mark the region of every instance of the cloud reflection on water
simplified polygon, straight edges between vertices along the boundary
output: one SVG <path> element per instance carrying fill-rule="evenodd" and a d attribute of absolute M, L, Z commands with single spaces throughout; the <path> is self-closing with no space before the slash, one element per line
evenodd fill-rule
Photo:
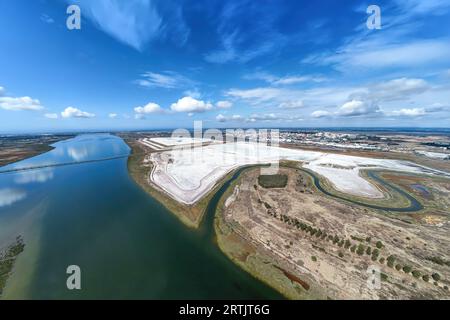
<path fill-rule="evenodd" d="M 14 203 L 24 199 L 27 195 L 25 191 L 19 189 L 7 188 L 2 188 L 4 189 L 0 189 L 0 207 L 8 206 L 13 204 Z"/>

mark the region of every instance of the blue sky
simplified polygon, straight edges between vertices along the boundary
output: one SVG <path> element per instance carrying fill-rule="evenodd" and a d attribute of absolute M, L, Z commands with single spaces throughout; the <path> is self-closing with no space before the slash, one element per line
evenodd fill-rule
<path fill-rule="evenodd" d="M 192 127 L 194 120 L 203 120 L 205 127 L 277 127 L 386 126 L 450 127 L 450 0 L 337 1 L 293 1 L 159 0 L 72 0 L 0 0 L 0 38 L 2 42 L 0 53 L 0 132 L 21 132 L 75 130 L 150 129 Z M 80 5 L 82 20 L 81 30 L 67 30 L 66 25 L 66 10 L 69 4 Z M 366 7 L 376 3 L 381 9 L 381 30 L 368 30 Z"/>

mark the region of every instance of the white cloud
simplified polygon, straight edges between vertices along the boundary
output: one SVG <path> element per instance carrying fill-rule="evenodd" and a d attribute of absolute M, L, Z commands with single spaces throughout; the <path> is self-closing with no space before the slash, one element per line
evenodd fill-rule
<path fill-rule="evenodd" d="M 409 78 L 398 78 L 400 79 L 395 79 L 375 85 L 373 88 L 370 88 L 370 97 L 374 99 L 386 101 L 401 100 L 413 95 L 422 93 L 428 90 L 430 87 L 425 80 L 421 79 Z"/>
<path fill-rule="evenodd" d="M 310 115 L 314 118 L 321 118 L 328 117 L 332 115 L 330 112 L 322 110 L 318 110 L 316 111 L 315 111 Z"/>
<path fill-rule="evenodd" d="M 403 109 L 386 112 L 387 115 L 392 116 L 398 116 L 415 117 L 422 116 L 427 114 L 426 110 L 423 108 L 413 108 L 409 109 L 403 108 Z"/>
<path fill-rule="evenodd" d="M 5 110 L 16 111 L 38 111 L 44 109 L 39 100 L 30 98 L 31 97 L 10 97 L 0 96 L 0 108 Z"/>
<path fill-rule="evenodd" d="M 218 101 L 216 104 L 217 107 L 220 108 L 225 109 L 230 108 L 234 105 L 231 102 L 227 101 Z"/>
<path fill-rule="evenodd" d="M 232 117 L 227 117 L 221 114 L 220 113 L 217 117 L 216 115 L 216 120 L 219 122 L 236 121 L 242 121 L 245 119 L 240 115 L 236 114 L 231 116 Z"/>
<path fill-rule="evenodd" d="M 155 8 L 153 1 L 149 0 L 130 1 L 114 0 L 80 0 L 77 2 L 81 7 L 83 15 L 93 21 L 95 26 L 121 42 L 130 46 L 138 50 L 142 50 L 147 43 L 159 34 L 160 29 L 162 25 L 162 20 Z"/>
<path fill-rule="evenodd" d="M 118 114 L 114 113 L 111 113 L 107 116 L 112 119 L 113 119 L 117 118 Z"/>
<path fill-rule="evenodd" d="M 142 107 L 143 106 L 141 106 L 134 108 L 135 113 L 140 114 L 147 114 L 161 112 L 162 110 L 162 108 L 158 104 L 151 102 L 146 105 Z"/>
<path fill-rule="evenodd" d="M 198 100 L 188 96 L 187 96 L 178 100 L 178 102 L 171 105 L 171 110 L 177 112 L 183 112 L 194 113 L 207 111 L 212 109 L 213 107 L 211 103 Z"/>
<path fill-rule="evenodd" d="M 227 119 L 224 115 L 220 114 L 216 116 L 216 120 L 220 122 L 226 122 L 227 120 Z"/>
<path fill-rule="evenodd" d="M 43 115 L 45 116 L 45 117 L 49 119 L 58 119 L 58 114 L 54 113 L 47 113 Z"/>
<path fill-rule="evenodd" d="M 143 74 L 144 80 L 138 80 L 137 82 L 140 86 L 147 87 L 155 87 L 170 88 L 174 88 L 178 85 L 178 81 L 175 75 L 173 74 L 163 74 L 151 72 L 147 72 Z"/>
<path fill-rule="evenodd" d="M 273 113 L 270 113 L 266 114 L 253 114 L 245 120 L 248 122 L 260 122 L 258 121 L 265 122 L 271 122 L 275 121 L 279 122 L 281 121 L 286 122 L 297 121 L 301 121 L 304 119 L 301 117 L 296 115 L 292 116 L 293 115 L 277 114 Z"/>
<path fill-rule="evenodd" d="M 379 106 L 375 104 L 368 101 L 353 100 L 343 104 L 339 109 L 337 113 L 338 115 L 345 116 L 365 116 L 378 113 L 379 112 L 380 112 Z"/>
<path fill-rule="evenodd" d="M 232 89 L 228 90 L 226 94 L 231 97 L 243 99 L 248 100 L 253 100 L 254 104 L 267 101 L 280 97 L 283 93 L 283 89 L 274 88 L 270 88 L 264 87 L 266 88 L 243 89 L 245 90 L 237 89 Z"/>
<path fill-rule="evenodd" d="M 81 110 L 74 107 L 67 107 L 62 113 L 61 111 L 61 116 L 64 118 L 91 118 L 95 117 L 95 114 L 89 113 Z"/>
<path fill-rule="evenodd" d="M 287 109 L 297 109 L 302 108 L 305 106 L 303 101 L 301 100 L 295 100 L 291 101 L 283 102 L 279 105 L 280 108 Z"/>

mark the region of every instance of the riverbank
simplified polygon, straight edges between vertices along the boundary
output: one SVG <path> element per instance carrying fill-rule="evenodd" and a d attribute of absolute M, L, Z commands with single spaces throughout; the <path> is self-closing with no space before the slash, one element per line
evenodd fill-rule
<path fill-rule="evenodd" d="M 54 149 L 51 145 L 57 142 L 75 137 L 73 135 L 47 135 L 43 136 L 22 136 L 4 137 L 0 138 L 0 167 L 42 154 L 50 151 Z"/>
<path fill-rule="evenodd" d="M 25 245 L 23 240 L 21 236 L 18 236 L 13 243 L 9 245 L 2 251 L 0 251 L 0 296 L 1 298 L 3 291 L 6 286 L 8 279 L 13 271 L 14 266 L 17 258 L 19 254 L 23 252 Z"/>
<path fill-rule="evenodd" d="M 130 147 L 131 151 L 128 160 L 128 171 L 133 180 L 146 192 L 158 201 L 178 218 L 182 223 L 191 228 L 198 229 L 204 217 L 206 209 L 211 199 L 220 188 L 233 174 L 233 172 L 231 172 L 217 182 L 213 188 L 209 191 L 207 195 L 198 202 L 193 205 L 185 205 L 175 200 L 151 183 L 149 177 L 153 168 L 151 162 L 145 163 L 145 158 L 148 153 L 144 146 L 143 146 L 135 139 L 127 137 L 123 137 L 126 144 Z"/>

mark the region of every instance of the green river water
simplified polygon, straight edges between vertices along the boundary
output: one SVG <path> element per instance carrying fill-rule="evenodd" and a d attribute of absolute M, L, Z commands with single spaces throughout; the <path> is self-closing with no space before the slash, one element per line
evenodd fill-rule
<path fill-rule="evenodd" d="M 103 135 L 81 135 L 76 138 L 56 143 L 54 151 L 1 168 L 0 172 L 0 247 L 4 248 L 19 235 L 24 236 L 25 250 L 19 256 L 3 294 L 2 299 L 98 299 L 250 299 L 277 299 L 282 298 L 279 294 L 232 263 L 218 248 L 213 240 L 213 202 L 219 199 L 226 186 L 212 199 L 206 219 L 200 230 L 191 230 L 183 225 L 169 212 L 156 201 L 141 190 L 128 175 L 127 164 L 128 147 L 118 136 Z M 81 290 L 69 291 L 66 286 L 66 268 L 70 265 L 78 265 L 81 269 Z M 25 170 L 30 167 L 38 167 L 41 169 Z"/>

